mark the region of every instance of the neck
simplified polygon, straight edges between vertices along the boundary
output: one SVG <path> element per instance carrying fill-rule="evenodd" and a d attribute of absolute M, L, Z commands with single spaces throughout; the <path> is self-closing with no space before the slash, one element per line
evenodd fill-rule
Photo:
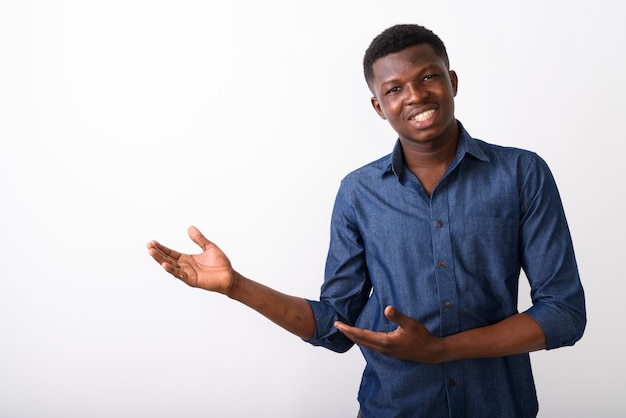
<path fill-rule="evenodd" d="M 447 140 L 428 142 L 430 143 L 417 144 L 401 140 L 406 166 L 411 172 L 417 176 L 429 195 L 430 195 L 445 172 L 455 158 L 458 141 L 458 130 L 455 136 L 449 136 Z"/>

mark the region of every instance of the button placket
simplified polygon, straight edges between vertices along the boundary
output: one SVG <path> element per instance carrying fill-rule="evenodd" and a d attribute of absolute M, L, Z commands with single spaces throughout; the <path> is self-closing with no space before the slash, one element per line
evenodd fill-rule
<path fill-rule="evenodd" d="M 451 238 L 448 196 L 449 192 L 446 181 L 439 185 L 430 202 L 430 215 L 431 235 L 433 252 L 434 272 L 437 283 L 441 320 L 440 331 L 444 336 L 459 332 L 458 299 Z"/>

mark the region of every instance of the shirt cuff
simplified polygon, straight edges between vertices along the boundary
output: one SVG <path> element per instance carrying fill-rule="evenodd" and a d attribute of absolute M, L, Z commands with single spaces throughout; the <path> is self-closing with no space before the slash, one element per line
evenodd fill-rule
<path fill-rule="evenodd" d="M 323 302 L 315 301 L 306 299 L 313 311 L 316 323 L 315 332 L 312 338 L 305 341 L 315 346 L 322 346 L 336 352 L 345 352 L 355 344 L 343 334 L 335 328 L 334 323 L 339 319 L 337 314 L 331 306 Z"/>
<path fill-rule="evenodd" d="M 574 345 L 582 336 L 584 325 L 577 327 L 573 316 L 564 311 L 564 308 L 545 303 L 537 303 L 529 308 L 525 313 L 532 317 L 540 326 L 545 334 L 547 350 Z"/>

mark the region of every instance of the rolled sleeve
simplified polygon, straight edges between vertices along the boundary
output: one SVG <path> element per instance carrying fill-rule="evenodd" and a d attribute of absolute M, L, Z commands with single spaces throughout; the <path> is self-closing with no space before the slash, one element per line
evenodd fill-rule
<path fill-rule="evenodd" d="M 335 328 L 334 324 L 339 318 L 334 308 L 326 303 L 317 301 L 307 300 L 313 310 L 315 318 L 316 324 L 315 332 L 312 338 L 306 341 L 315 346 L 322 346 L 336 352 L 345 352 L 351 348 L 354 344 L 353 342 Z"/>
<path fill-rule="evenodd" d="M 565 306 L 560 306 L 555 304 L 543 303 L 537 303 L 527 310 L 525 313 L 532 317 L 541 327 L 546 337 L 546 349 L 550 350 L 561 347 L 574 345 L 582 336 L 585 328 L 586 320 L 584 313 L 576 310 L 571 310 Z"/>

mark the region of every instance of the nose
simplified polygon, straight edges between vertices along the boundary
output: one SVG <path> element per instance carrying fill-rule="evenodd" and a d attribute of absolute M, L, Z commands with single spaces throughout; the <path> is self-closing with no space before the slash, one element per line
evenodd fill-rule
<path fill-rule="evenodd" d="M 406 99 L 408 103 L 418 103 L 426 97 L 427 93 L 423 86 L 418 83 L 409 83 L 406 90 L 407 91 L 407 95 Z"/>

